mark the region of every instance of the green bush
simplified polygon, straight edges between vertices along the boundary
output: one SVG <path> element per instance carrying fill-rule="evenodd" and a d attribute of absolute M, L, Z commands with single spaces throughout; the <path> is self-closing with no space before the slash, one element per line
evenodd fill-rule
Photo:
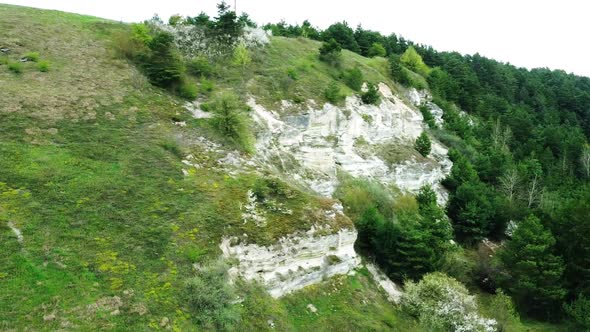
<path fill-rule="evenodd" d="M 29 61 L 35 62 L 39 61 L 40 55 L 38 52 L 29 52 L 24 55 L 23 54 L 23 58 L 27 59 Z"/>
<path fill-rule="evenodd" d="M 407 87 L 410 83 L 410 79 L 405 68 L 404 69 L 399 58 L 399 56 L 393 55 L 389 58 L 389 59 L 390 70 L 391 76 L 394 80 Z"/>
<path fill-rule="evenodd" d="M 374 57 L 378 56 L 381 57 L 385 57 L 387 53 L 386 50 L 382 44 L 376 42 L 372 44 L 368 51 L 368 56 L 370 57 Z"/>
<path fill-rule="evenodd" d="M 423 121 L 428 124 L 429 128 L 431 128 L 432 129 L 437 127 L 432 114 L 426 105 L 421 105 L 419 108 L 423 116 Z"/>
<path fill-rule="evenodd" d="M 230 330 L 236 327 L 240 319 L 239 309 L 232 302 L 236 299 L 235 290 L 228 284 L 227 267 L 223 262 L 218 261 L 208 266 L 203 267 L 198 271 L 196 276 L 187 280 L 180 295 L 183 301 L 186 305 L 191 313 L 192 318 L 202 327 L 207 330 Z"/>
<path fill-rule="evenodd" d="M 572 331 L 590 331 L 590 298 L 580 294 L 578 298 L 573 302 L 569 304 L 564 305 L 564 310 L 567 315 L 570 319 L 572 327 L 573 327 Z"/>
<path fill-rule="evenodd" d="M 201 78 L 199 86 L 199 91 L 203 94 L 209 95 L 214 89 L 215 87 L 214 82 L 210 80 L 205 78 Z"/>
<path fill-rule="evenodd" d="M 431 151 L 431 142 L 426 132 L 422 132 L 420 136 L 416 139 L 414 146 L 414 147 L 422 156 L 426 157 Z"/>
<path fill-rule="evenodd" d="M 141 57 L 141 61 L 149 79 L 154 85 L 166 88 L 174 87 L 180 83 L 183 72 L 183 67 L 174 47 L 173 38 L 171 34 L 164 32 L 160 32 L 148 42 L 149 54 Z"/>
<path fill-rule="evenodd" d="M 357 67 L 346 70 L 343 74 L 343 79 L 346 85 L 352 89 L 356 91 L 360 91 L 362 87 L 363 81 L 364 79 L 361 70 Z"/>
<path fill-rule="evenodd" d="M 2 56 L 0 56 L 0 65 L 5 65 L 9 63 L 8 57 Z"/>
<path fill-rule="evenodd" d="M 37 69 L 41 72 L 48 72 L 50 68 L 49 62 L 45 60 L 43 60 L 37 63 Z"/>
<path fill-rule="evenodd" d="M 12 72 L 16 74 L 19 74 L 23 72 L 23 65 L 19 62 L 9 62 L 8 65 L 8 69 Z"/>
<path fill-rule="evenodd" d="M 241 103 L 236 95 L 232 93 L 221 93 L 215 97 L 213 101 L 208 104 L 208 110 L 215 114 L 213 121 L 215 129 L 244 151 L 249 153 L 253 152 L 253 148 L 252 144 L 253 138 L 250 130 L 249 119 L 245 114 L 246 106 Z"/>
<path fill-rule="evenodd" d="M 379 93 L 377 87 L 373 84 L 369 83 L 367 91 L 363 92 L 361 96 L 361 100 L 366 104 L 373 104 L 373 105 L 377 104 L 380 98 Z"/>
<path fill-rule="evenodd" d="M 213 66 L 209 63 L 208 59 L 202 56 L 197 56 L 189 61 L 187 68 L 189 73 L 196 76 L 203 77 L 210 77 L 213 72 Z"/>
<path fill-rule="evenodd" d="M 341 58 L 341 51 L 342 49 L 339 43 L 335 39 L 331 39 L 327 42 L 324 42 L 320 48 L 319 53 L 319 59 L 324 62 L 336 67 L 340 66 Z"/>
<path fill-rule="evenodd" d="M 400 61 L 409 68 L 425 77 L 427 77 L 431 70 L 423 61 L 422 57 L 418 54 L 414 47 L 410 46 L 402 55 L 400 58 Z"/>
<path fill-rule="evenodd" d="M 198 91 L 197 86 L 193 83 L 188 82 L 184 82 L 180 85 L 178 93 L 181 97 L 189 100 L 193 100 L 197 97 Z"/>
<path fill-rule="evenodd" d="M 337 82 L 333 81 L 328 86 L 325 90 L 324 93 L 325 98 L 330 102 L 334 104 L 336 104 L 342 101 L 345 97 L 341 92 L 340 86 Z"/>

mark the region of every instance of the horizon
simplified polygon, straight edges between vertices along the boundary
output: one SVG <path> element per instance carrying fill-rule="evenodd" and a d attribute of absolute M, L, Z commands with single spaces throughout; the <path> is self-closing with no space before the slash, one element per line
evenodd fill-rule
<path fill-rule="evenodd" d="M 419 3 L 389 2 L 374 0 L 365 0 L 361 6 L 349 1 L 333 6 L 334 0 L 316 4 L 309 0 L 303 0 L 296 3 L 281 3 L 277 1 L 251 0 L 245 3 L 236 0 L 238 15 L 245 11 L 259 26 L 284 20 L 288 24 L 300 24 L 307 19 L 315 26 L 323 30 L 333 23 L 345 21 L 354 29 L 359 23 L 366 29 L 377 31 L 385 35 L 393 33 L 415 43 L 431 46 L 439 52 L 457 52 L 470 55 L 478 54 L 497 61 L 528 69 L 545 68 L 560 70 L 580 76 L 590 77 L 590 63 L 586 60 L 590 55 L 590 49 L 584 43 L 584 15 L 587 5 L 570 0 L 565 0 L 558 3 L 554 1 L 539 1 L 532 7 L 519 3 L 515 4 L 505 0 L 483 2 L 476 6 L 466 0 L 456 0 L 445 3 L 438 3 L 434 0 L 423 0 Z M 157 14 L 166 22 L 171 15 L 196 16 L 202 11 L 215 17 L 217 0 L 199 0 L 196 4 L 181 0 L 169 0 L 164 7 L 158 0 L 144 0 L 139 8 L 132 1 L 122 5 L 112 0 L 106 0 L 99 4 L 64 0 L 9 0 L 2 3 L 45 9 L 51 9 L 93 16 L 130 23 L 143 21 Z M 226 1 L 233 9 L 235 0 Z M 490 26 L 492 22 L 502 21 L 500 25 Z M 371 22 L 367 19 L 362 20 L 358 17 L 371 17 Z M 398 15 L 399 11 L 408 15 Z M 382 10 L 374 8 L 379 5 Z M 118 9 L 115 14 L 112 8 Z M 417 18 L 416 13 L 423 15 Z"/>

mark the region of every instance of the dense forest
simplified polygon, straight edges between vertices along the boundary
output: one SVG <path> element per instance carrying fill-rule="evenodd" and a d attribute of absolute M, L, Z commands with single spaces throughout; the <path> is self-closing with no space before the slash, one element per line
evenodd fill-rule
<path fill-rule="evenodd" d="M 306 21 L 299 25 L 288 25 L 284 22 L 264 25 L 276 36 L 313 38 L 327 44 L 336 42 L 340 47 L 369 57 L 380 56 L 389 58 L 392 78 L 404 86 L 431 90 L 434 102 L 444 110 L 444 128 L 437 128 L 432 122 L 430 133 L 451 148 L 449 155 L 454 163 L 451 175 L 443 182 L 451 196 L 445 211 L 451 221 L 454 237 L 466 248 L 476 248 L 483 238 L 504 244 L 493 259 L 480 258 L 475 269 L 461 281 L 474 284 L 489 293 L 503 288 L 516 302 L 521 313 L 542 319 L 559 320 L 567 316 L 576 321 L 579 328 L 588 328 L 590 284 L 590 149 L 590 78 L 542 68 L 529 70 L 493 60 L 479 55 L 462 55 L 456 52 L 438 52 L 429 46 L 418 44 L 393 34 L 386 36 L 359 26 L 354 30 L 344 22 L 336 23 L 321 31 Z M 370 256 L 374 256 L 395 280 L 416 279 L 427 272 L 445 268 L 445 253 L 450 233 L 436 225 L 443 212 L 436 207 L 434 193 L 427 187 L 416 197 L 420 208 L 412 214 L 390 212 L 381 199 L 374 199 L 374 205 L 357 212 L 356 222 L 360 232 L 359 246 Z M 402 222 L 408 218 L 420 221 Z"/>

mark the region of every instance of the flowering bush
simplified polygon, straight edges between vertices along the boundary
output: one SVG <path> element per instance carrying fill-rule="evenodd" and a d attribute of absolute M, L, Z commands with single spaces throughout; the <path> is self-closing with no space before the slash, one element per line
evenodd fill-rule
<path fill-rule="evenodd" d="M 438 272 L 425 275 L 419 283 L 407 282 L 405 286 L 405 292 L 402 296 L 401 301 L 402 308 L 411 315 L 419 318 L 421 324 L 432 330 L 439 330 L 469 332 L 491 332 L 496 331 L 496 320 L 483 318 L 477 312 L 477 305 L 474 298 L 463 285 L 456 280 Z"/>

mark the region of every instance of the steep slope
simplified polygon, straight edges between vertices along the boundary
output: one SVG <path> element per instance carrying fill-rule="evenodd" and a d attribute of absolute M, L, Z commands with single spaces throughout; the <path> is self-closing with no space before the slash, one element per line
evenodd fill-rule
<path fill-rule="evenodd" d="M 50 65 L 49 72 L 40 72 L 34 62 L 24 62 L 22 73 L 11 72 L 6 65 L 0 65 L 0 229 L 0 325 L 3 330 L 109 329 L 195 329 L 197 324 L 184 300 L 186 281 L 200 272 L 199 267 L 223 254 L 219 247 L 224 238 L 234 238 L 237 243 L 272 247 L 280 238 L 298 236 L 314 228 L 319 230 L 313 242 L 328 239 L 335 234 L 350 234 L 345 247 L 336 250 L 335 259 L 328 253 L 316 252 L 310 269 L 326 269 L 343 257 L 358 262 L 352 247 L 354 232 L 350 220 L 339 212 L 335 201 L 317 196 L 269 173 L 264 163 L 245 165 L 232 163 L 234 153 L 224 145 L 212 142 L 218 137 L 211 133 L 203 119 L 195 119 L 183 106 L 183 101 L 149 85 L 141 73 L 115 53 L 111 43 L 124 25 L 90 17 L 0 5 L 0 45 L 9 49 L 3 57 L 12 63 L 28 52 L 38 52 Z M 243 287 L 245 305 L 235 307 L 242 317 L 241 324 L 258 330 L 270 328 L 269 319 L 283 330 L 306 328 L 321 330 L 333 325 L 346 329 L 383 329 L 396 324 L 402 331 L 413 324 L 412 320 L 398 313 L 369 277 L 362 274 L 340 277 L 329 293 L 308 290 L 277 301 L 258 288 Z M 249 206 L 257 189 L 271 195 L 256 201 L 256 213 L 265 217 L 265 224 L 259 224 L 248 218 Z M 314 301 L 319 309 L 317 316 L 304 308 Z M 220 88 L 233 85 L 242 88 L 231 80 L 218 82 Z M 340 301 L 353 290 L 356 294 L 353 302 Z M 347 264 L 337 273 L 346 273 L 357 264 Z M 341 312 L 358 319 L 343 322 Z M 268 304 L 264 312 L 257 306 L 257 302 Z M 320 272 L 312 282 L 319 282 L 324 274 Z M 331 251 L 330 241 L 321 247 Z"/>

